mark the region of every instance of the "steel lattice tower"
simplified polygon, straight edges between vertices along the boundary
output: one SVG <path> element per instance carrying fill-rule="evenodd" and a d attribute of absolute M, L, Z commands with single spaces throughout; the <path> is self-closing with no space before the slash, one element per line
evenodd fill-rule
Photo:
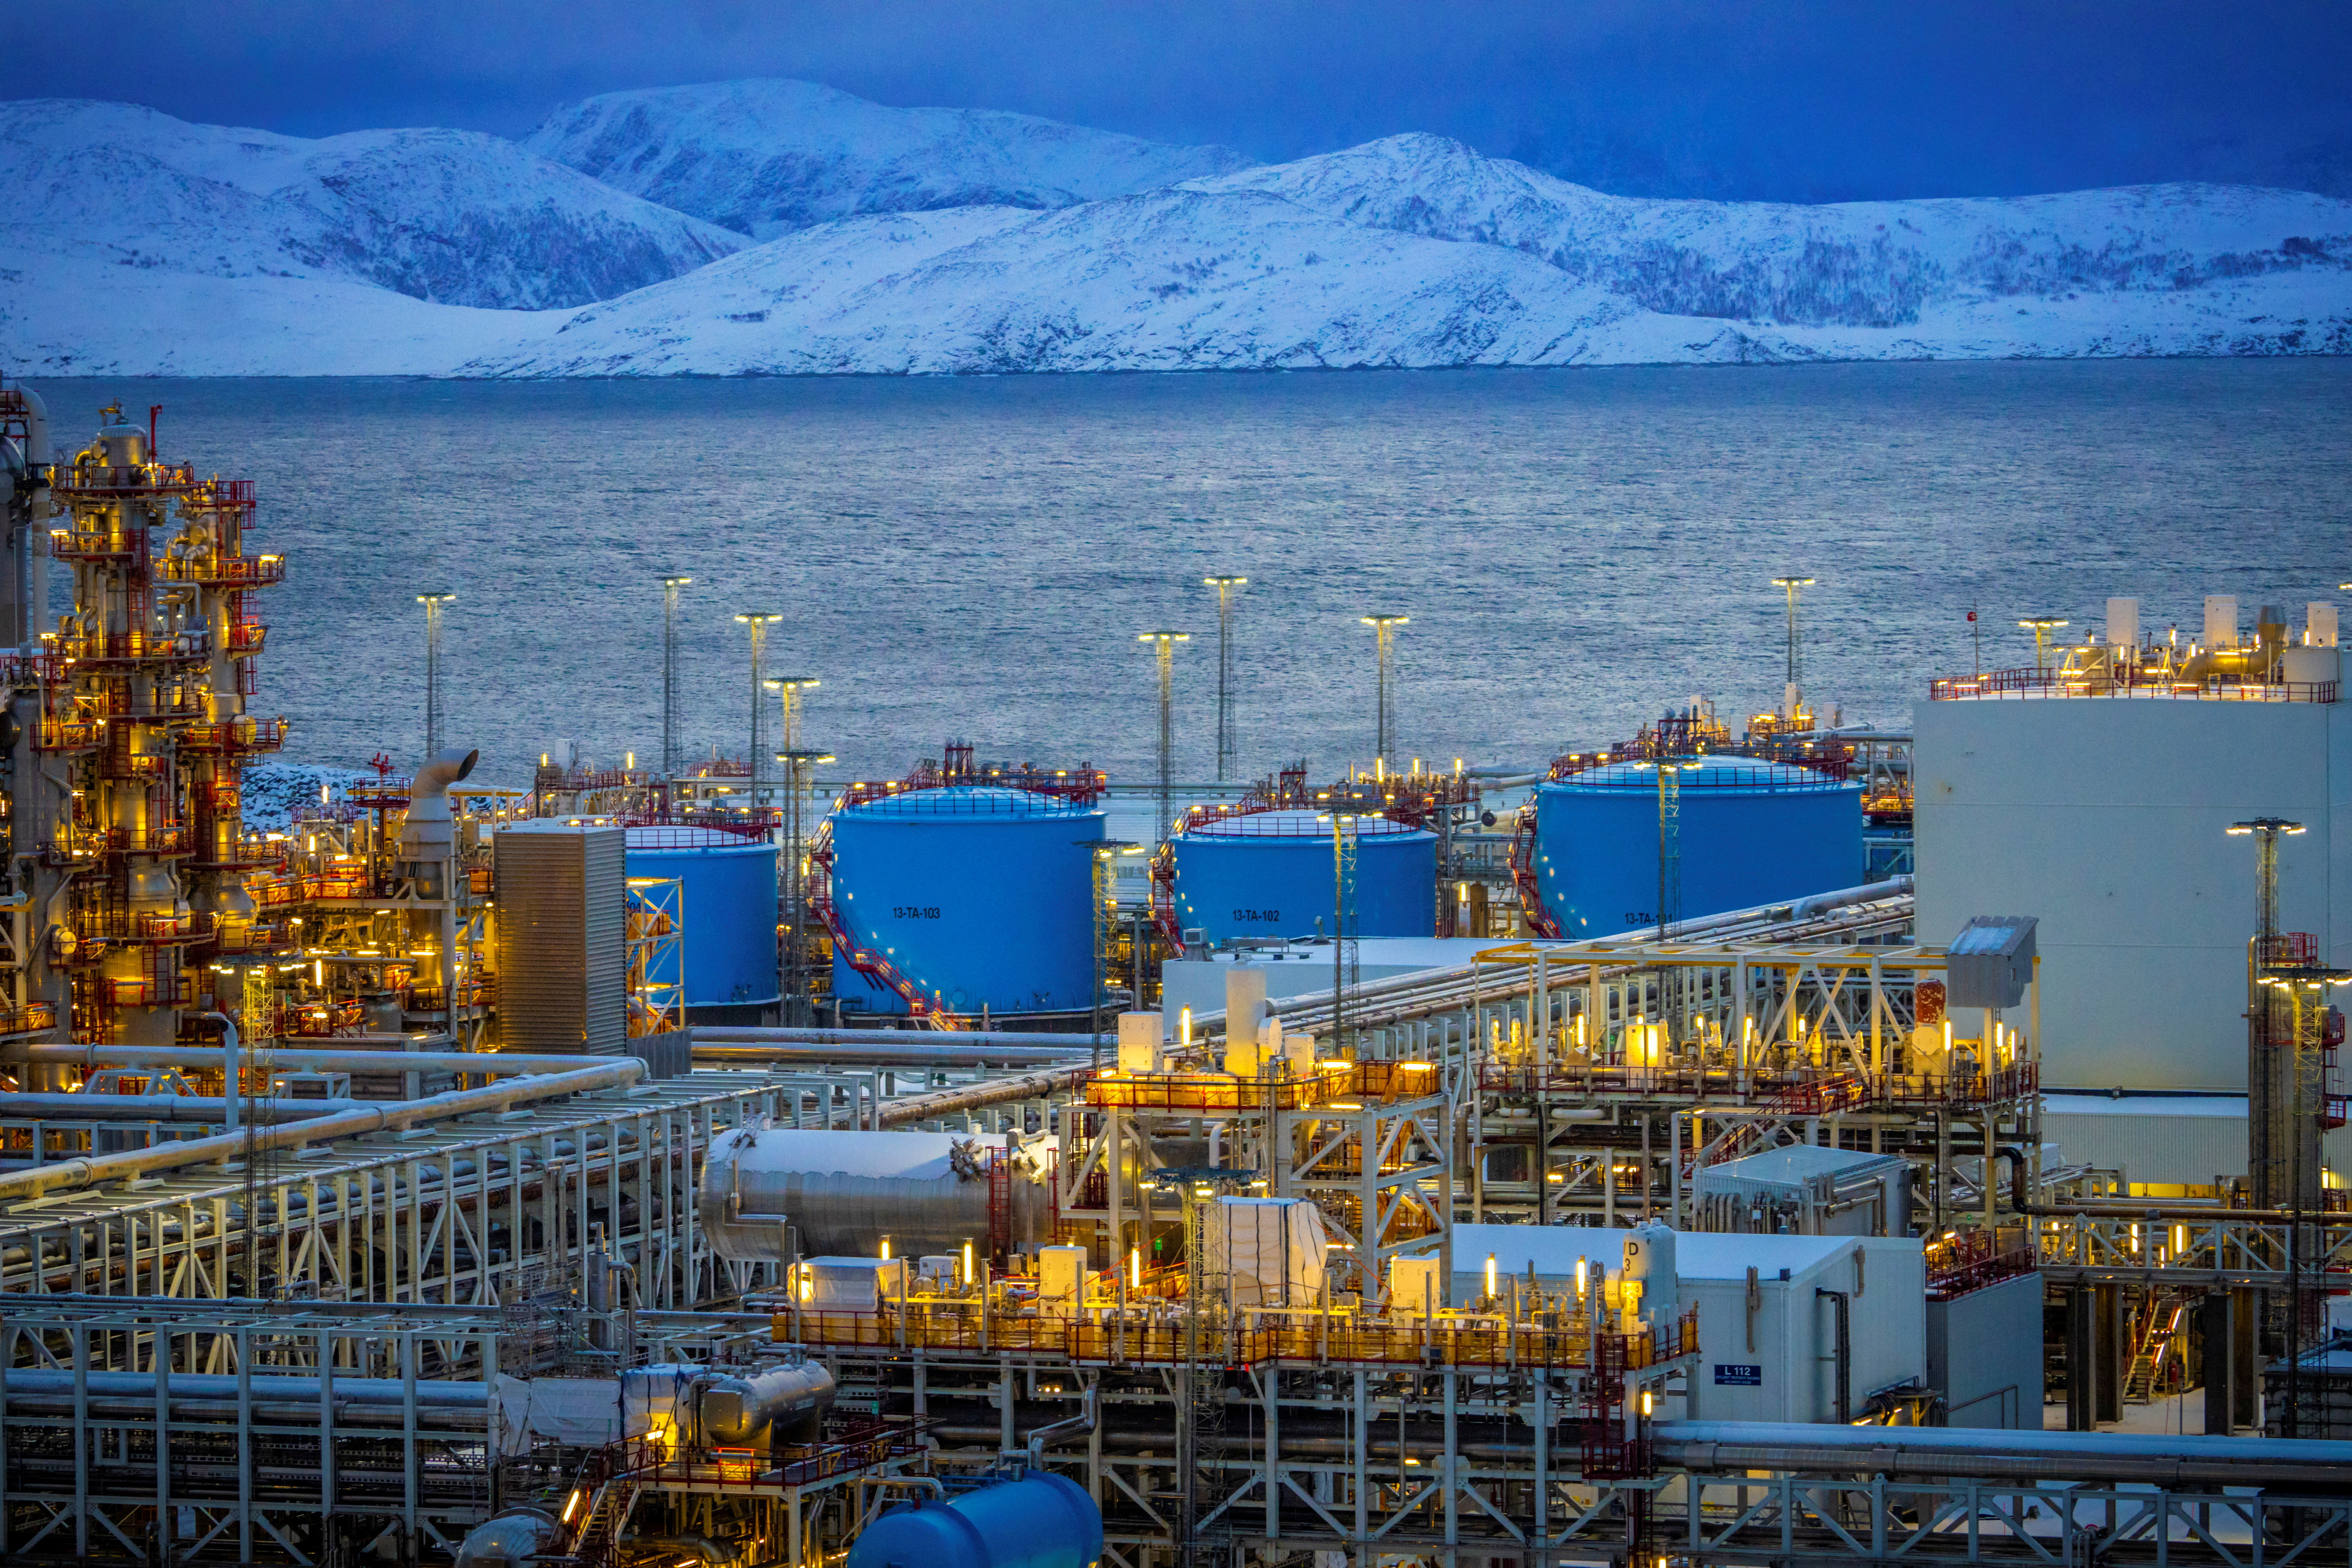
<path fill-rule="evenodd" d="M 663 576 L 664 604 L 663 688 L 661 771 L 664 781 L 675 776 L 677 767 L 677 721 L 676 700 L 676 615 L 680 587 L 693 581 L 688 576 Z"/>
<path fill-rule="evenodd" d="M 1233 717 L 1233 700 L 1235 675 L 1232 637 L 1233 595 L 1249 580 L 1240 575 L 1219 575 L 1203 578 L 1204 584 L 1215 587 L 1218 595 L 1219 643 L 1216 781 L 1226 783 L 1235 764 L 1237 745 Z"/>

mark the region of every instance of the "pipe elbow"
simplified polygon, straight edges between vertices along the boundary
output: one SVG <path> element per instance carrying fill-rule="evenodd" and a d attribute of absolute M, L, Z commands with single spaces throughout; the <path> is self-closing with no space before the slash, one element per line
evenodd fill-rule
<path fill-rule="evenodd" d="M 412 796 L 445 794 L 450 785 L 468 776 L 479 760 L 478 749 L 461 753 L 452 751 L 445 752 L 428 759 L 415 771 L 412 785 Z"/>

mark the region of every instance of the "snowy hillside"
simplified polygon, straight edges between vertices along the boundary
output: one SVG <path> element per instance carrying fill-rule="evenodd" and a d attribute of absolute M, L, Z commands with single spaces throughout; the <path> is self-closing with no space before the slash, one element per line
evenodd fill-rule
<path fill-rule="evenodd" d="M 523 142 L 533 151 L 630 193 L 764 239 L 824 222 L 860 215 L 987 205 L 1051 210 L 1246 167 L 1252 160 L 1225 148 L 1174 146 L 1003 111 L 889 108 L 813 83 L 770 79 L 607 94 L 558 110 Z"/>
<path fill-rule="evenodd" d="M 1613 198 L 1433 137 L 1400 137 L 1286 165 L 1234 170 L 1175 184 L 1154 179 L 1191 153 L 997 115 L 963 118 L 1036 128 L 1024 168 L 1059 172 L 1003 200 L 929 205 L 1012 143 L 980 136 L 917 142 L 906 114 L 789 83 L 592 100 L 562 123 L 568 157 L 612 134 L 646 153 L 612 173 L 682 201 L 723 195 L 727 182 L 695 171 L 749 153 L 751 120 L 793 102 L 860 154 L 792 185 L 756 186 L 775 224 L 796 199 L 907 205 L 807 224 L 760 244 L 601 185 L 512 146 L 446 132 L 379 132 L 315 142 L 194 127 L 111 105 L 0 105 L 0 183 L 20 217 L 0 228 L 0 369 L 26 374 L 599 375 L 944 373 L 2352 353 L 2352 202 L 2308 194 L 2214 185 L 2168 185 L 2021 198 L 1799 206 Z M 1067 194 L 1116 174 L 1150 188 L 1073 202 Z M 575 309 L 481 309 L 610 295 Z"/>
<path fill-rule="evenodd" d="M 513 310 L 570 307 L 602 300 L 691 270 L 740 247 L 741 237 L 615 191 L 493 136 L 437 130 L 364 132 L 315 141 L 184 122 L 137 106 L 68 100 L 0 103 L 0 205 L 7 213 L 0 266 L 34 255 L 63 260 L 89 290 L 104 293 L 119 276 L 110 267 L 226 279 L 346 279 L 436 303 Z"/>
<path fill-rule="evenodd" d="M 1580 187 L 1439 136 L 1393 136 L 1341 153 L 1199 182 L 1195 189 L 1263 191 L 1353 223 L 1516 249 L 1658 312 L 1793 326 L 1901 327 L 1919 323 L 1923 310 L 2021 300 L 2060 302 L 2111 291 L 2164 294 L 2287 272 L 2342 275 L 2352 263 L 2352 201 L 2305 193 L 2207 184 L 2157 185 L 2019 198 L 1927 200 L 1814 206 L 1621 198 Z"/>

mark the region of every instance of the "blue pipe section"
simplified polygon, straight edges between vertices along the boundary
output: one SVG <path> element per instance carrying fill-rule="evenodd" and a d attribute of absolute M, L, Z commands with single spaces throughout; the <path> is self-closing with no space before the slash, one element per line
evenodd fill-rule
<path fill-rule="evenodd" d="M 1058 1474 L 1033 1468 L 1021 1478 L 965 1492 L 945 1501 L 926 1497 L 892 1508 L 866 1528 L 850 1548 L 845 1568 L 1097 1568 L 1103 1552 L 1104 1531 L 1100 1510 L 1085 1491 Z"/>

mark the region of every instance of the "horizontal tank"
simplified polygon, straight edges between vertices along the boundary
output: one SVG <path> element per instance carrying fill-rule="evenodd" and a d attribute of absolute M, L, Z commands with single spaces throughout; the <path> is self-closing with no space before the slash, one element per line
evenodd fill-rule
<path fill-rule="evenodd" d="M 1051 1237 L 1050 1166 L 1042 1139 L 1009 1149 L 1007 1135 L 772 1129 L 740 1131 L 720 1137 L 705 1160 L 698 1202 L 698 1219 L 719 1256 L 740 1260 L 781 1261 L 824 1256 L 877 1257 L 887 1237 L 894 1258 L 957 1253 L 968 1242 L 986 1255 L 997 1245 L 1025 1252 Z M 992 1237 L 988 1163 L 1003 1162 L 1009 1235 Z"/>
<path fill-rule="evenodd" d="M 702 1447 L 766 1447 L 772 1441 L 813 1442 L 837 1393 L 835 1378 L 824 1365 L 811 1362 L 795 1362 L 747 1372 L 710 1372 L 696 1379 L 691 1394 L 694 1441 Z"/>
<path fill-rule="evenodd" d="M 1101 1512 L 1085 1490 L 1060 1475 L 1034 1468 L 1022 1477 L 961 1493 L 947 1500 L 924 1496 L 892 1508 L 869 1523 L 852 1543 L 845 1568 L 1096 1568 L 1102 1556 L 1104 1534 Z"/>
<path fill-rule="evenodd" d="M 1687 920 L 1858 885 L 1865 872 L 1860 786 L 1806 768 L 1736 757 L 1706 756 L 1678 760 L 1679 902 L 1667 918 Z M 1621 762 L 1592 769 L 1537 788 L 1535 865 L 1543 904 L 1563 939 L 1584 939 L 1618 934 L 1658 923 L 1661 839 L 1657 764 Z"/>
<path fill-rule="evenodd" d="M 685 1002 L 689 1008 L 761 1005 L 776 1001 L 780 994 L 777 934 L 777 847 L 772 843 L 707 826 L 650 826 L 627 828 L 626 864 L 628 877 L 675 879 L 681 882 Z"/>
<path fill-rule="evenodd" d="M 1331 927 L 1337 900 L 1333 825 L 1308 809 L 1264 811 L 1216 819 L 1182 828 L 1169 838 L 1172 894 L 1180 930 L 1199 930 L 1212 945 L 1240 938 L 1306 936 Z M 1352 904 L 1358 936 L 1431 936 L 1435 929 L 1436 835 L 1378 816 L 1358 820 Z"/>
<path fill-rule="evenodd" d="M 951 1013 L 1011 1015 L 1081 1011 L 1094 1005 L 1093 858 L 1085 844 L 1106 837 L 1104 812 L 1025 789 L 961 784 L 907 792 L 836 808 L 831 818 L 833 907 L 852 943 L 889 965 L 938 1009 Z M 856 970 L 836 951 L 834 994 L 874 1012 L 905 1011 L 904 1000 Z"/>

